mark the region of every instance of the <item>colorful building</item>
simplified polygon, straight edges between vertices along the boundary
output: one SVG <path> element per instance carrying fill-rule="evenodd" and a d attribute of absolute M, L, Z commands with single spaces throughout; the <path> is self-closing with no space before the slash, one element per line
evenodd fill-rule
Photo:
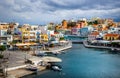
<path fill-rule="evenodd" d="M 106 40 L 120 40 L 120 34 L 111 34 L 113 33 L 104 35 L 103 39 Z"/>
<path fill-rule="evenodd" d="M 99 32 L 95 31 L 91 33 L 88 35 L 88 40 L 92 40 L 90 41 L 95 40 L 96 40 L 99 35 Z"/>
<path fill-rule="evenodd" d="M 0 45 L 9 45 L 9 42 L 12 42 L 13 39 L 12 34 L 14 30 L 14 27 L 13 27 L 13 30 L 12 29 L 9 31 L 11 25 L 9 23 L 2 23 L 0 24 Z M 14 25 L 13 26 L 14 26 Z"/>
<path fill-rule="evenodd" d="M 46 34 L 40 34 L 40 43 L 48 42 L 48 35 Z"/>
<path fill-rule="evenodd" d="M 37 34 L 36 36 L 37 32 L 37 28 L 32 27 L 29 25 L 25 25 L 23 26 L 22 26 L 21 30 L 20 28 L 22 35 L 22 43 L 36 42 Z"/>
<path fill-rule="evenodd" d="M 47 26 L 39 26 L 38 28 L 40 31 L 40 37 L 39 42 L 41 43 L 48 42 L 49 39 L 48 34 Z"/>
<path fill-rule="evenodd" d="M 64 20 L 63 19 L 62 24 L 63 29 L 67 29 L 67 22 L 68 21 Z"/>

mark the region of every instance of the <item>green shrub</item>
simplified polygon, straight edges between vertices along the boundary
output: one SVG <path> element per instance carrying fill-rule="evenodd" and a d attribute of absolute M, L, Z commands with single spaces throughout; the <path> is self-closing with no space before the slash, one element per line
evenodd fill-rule
<path fill-rule="evenodd" d="M 54 47 L 54 44 L 50 44 L 49 47 Z"/>
<path fill-rule="evenodd" d="M 6 46 L 2 45 L 0 47 L 0 51 L 2 51 L 6 50 Z"/>
<path fill-rule="evenodd" d="M 0 54 L 0 58 L 1 60 L 4 56 Z"/>
<path fill-rule="evenodd" d="M 60 37 L 60 40 L 65 40 L 65 38 L 64 37 Z"/>

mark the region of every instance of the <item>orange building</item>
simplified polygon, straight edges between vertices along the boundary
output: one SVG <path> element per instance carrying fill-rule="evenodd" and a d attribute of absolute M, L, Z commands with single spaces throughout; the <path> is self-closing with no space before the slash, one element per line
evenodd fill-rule
<path fill-rule="evenodd" d="M 108 34 L 104 35 L 103 39 L 106 40 L 119 40 L 120 39 L 120 35 L 118 34 Z"/>
<path fill-rule="evenodd" d="M 67 29 L 67 22 L 68 21 L 64 20 L 62 22 L 63 29 Z"/>

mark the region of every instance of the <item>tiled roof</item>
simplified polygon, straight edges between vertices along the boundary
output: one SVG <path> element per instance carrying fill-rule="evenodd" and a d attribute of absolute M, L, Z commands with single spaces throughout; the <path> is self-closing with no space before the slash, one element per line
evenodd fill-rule
<path fill-rule="evenodd" d="M 89 35 L 99 35 L 99 32 L 93 32 Z"/>
<path fill-rule="evenodd" d="M 107 34 L 104 36 L 110 36 L 115 37 L 116 36 L 120 36 L 119 34 Z"/>

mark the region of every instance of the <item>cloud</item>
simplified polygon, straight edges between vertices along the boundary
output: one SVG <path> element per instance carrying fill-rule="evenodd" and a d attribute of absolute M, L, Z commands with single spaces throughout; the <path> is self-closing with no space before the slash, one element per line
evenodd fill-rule
<path fill-rule="evenodd" d="M 0 0 L 0 9 L 1 11 L 0 16 L 0 20 L 5 21 L 12 21 L 10 20 L 14 19 L 18 22 L 22 23 L 39 24 L 43 24 L 51 22 L 59 22 L 63 19 L 69 19 L 74 18 L 79 19 L 83 17 L 89 18 L 93 17 L 97 17 L 98 16 L 104 18 L 115 18 L 115 19 L 120 17 L 120 0 L 115 0 L 117 1 L 111 0 L 98 0 L 100 1 L 92 0 Z"/>

